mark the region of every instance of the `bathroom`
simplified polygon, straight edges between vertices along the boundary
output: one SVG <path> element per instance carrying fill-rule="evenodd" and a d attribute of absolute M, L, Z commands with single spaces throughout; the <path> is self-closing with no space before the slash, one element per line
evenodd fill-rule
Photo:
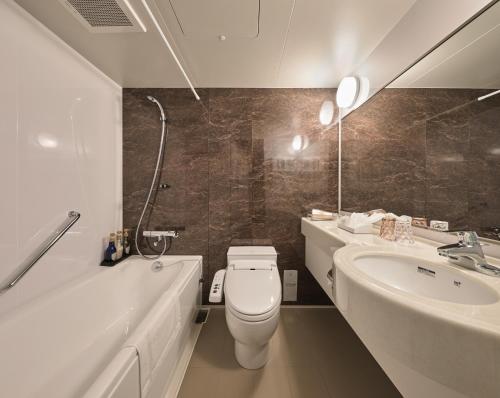
<path fill-rule="evenodd" d="M 0 100 L 1 246 L 4 258 L 0 272 L 0 396 L 16 398 L 42 397 L 129 398 L 253 397 L 328 398 L 384 397 L 500 398 L 500 94 L 500 3 L 488 0 L 352 0 L 4 0 L 0 2 L 0 43 L 2 87 Z"/>

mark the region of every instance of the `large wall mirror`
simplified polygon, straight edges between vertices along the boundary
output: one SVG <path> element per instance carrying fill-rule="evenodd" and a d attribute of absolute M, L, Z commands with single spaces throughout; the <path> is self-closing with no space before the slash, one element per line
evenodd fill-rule
<path fill-rule="evenodd" d="M 500 87 L 500 2 L 497 2 L 360 107 L 345 118 L 343 136 L 343 206 L 345 210 L 358 211 L 376 208 L 382 208 L 401 214 L 448 221 L 451 229 L 473 229 L 485 237 L 499 239 L 500 215 L 500 93 L 495 93 Z M 425 25 L 421 32 L 425 35 Z"/>

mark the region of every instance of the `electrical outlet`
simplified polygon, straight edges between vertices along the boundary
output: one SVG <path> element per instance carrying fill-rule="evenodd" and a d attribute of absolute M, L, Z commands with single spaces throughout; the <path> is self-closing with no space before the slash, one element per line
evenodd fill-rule
<path fill-rule="evenodd" d="M 283 287 L 283 301 L 297 301 L 297 296 L 298 274 L 298 270 L 284 270 Z"/>

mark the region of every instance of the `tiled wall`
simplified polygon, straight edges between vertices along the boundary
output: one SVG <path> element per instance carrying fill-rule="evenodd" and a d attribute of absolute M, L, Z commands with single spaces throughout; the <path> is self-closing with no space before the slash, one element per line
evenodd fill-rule
<path fill-rule="evenodd" d="M 0 249 L 2 253 L 0 281 L 9 276 L 66 218 L 69 210 L 78 210 L 82 216 L 71 229 L 26 275 L 19 284 L 0 299 L 0 313 L 8 311 L 87 272 L 97 272 L 105 247 L 104 239 L 108 233 L 121 227 L 121 88 L 105 76 L 13 1 L 0 1 L 0 178 L 1 184 L 0 207 Z"/>
<path fill-rule="evenodd" d="M 158 192 L 156 205 L 150 219 L 150 228 L 159 228 L 171 225 L 185 226 L 186 230 L 173 244 L 170 254 L 200 254 L 204 256 L 205 275 L 204 294 L 205 302 L 213 274 L 226 265 L 226 252 L 233 239 L 270 239 L 279 253 L 278 264 L 280 269 L 297 269 L 299 273 L 298 304 L 328 304 L 329 300 L 304 266 L 304 239 L 300 232 L 300 218 L 314 207 L 330 210 L 336 209 L 337 149 L 337 127 L 324 127 L 319 122 L 319 109 L 324 99 L 334 99 L 335 91 L 328 89 L 199 89 L 202 101 L 195 101 L 190 91 L 183 89 L 123 89 L 124 141 L 124 226 L 135 226 L 151 180 L 158 148 L 161 127 L 157 108 L 145 99 L 146 94 L 156 96 L 167 110 L 169 131 L 165 165 L 162 180 L 170 185 L 169 189 Z M 293 149 L 292 143 L 296 135 L 295 142 L 297 150 Z"/>
<path fill-rule="evenodd" d="M 385 89 L 368 102 L 345 118 L 343 122 L 343 209 L 362 211 L 381 207 L 399 214 L 406 214 L 450 221 L 452 228 L 469 228 L 482 231 L 483 236 L 487 234 L 486 228 L 500 224 L 500 95 L 478 103 L 475 98 L 493 90 L 445 89 Z"/>

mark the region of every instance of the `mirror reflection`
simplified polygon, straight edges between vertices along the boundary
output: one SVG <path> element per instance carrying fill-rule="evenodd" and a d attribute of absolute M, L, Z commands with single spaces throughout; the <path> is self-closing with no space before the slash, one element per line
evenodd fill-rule
<path fill-rule="evenodd" d="M 500 214 L 500 94 L 500 24 L 500 3 L 488 10 L 411 68 L 362 106 L 347 116 L 343 122 L 343 206 L 345 210 L 357 211 L 373 208 L 382 208 L 398 213 L 435 220 L 448 221 L 450 229 L 475 229 L 481 236 L 499 239 Z"/>

